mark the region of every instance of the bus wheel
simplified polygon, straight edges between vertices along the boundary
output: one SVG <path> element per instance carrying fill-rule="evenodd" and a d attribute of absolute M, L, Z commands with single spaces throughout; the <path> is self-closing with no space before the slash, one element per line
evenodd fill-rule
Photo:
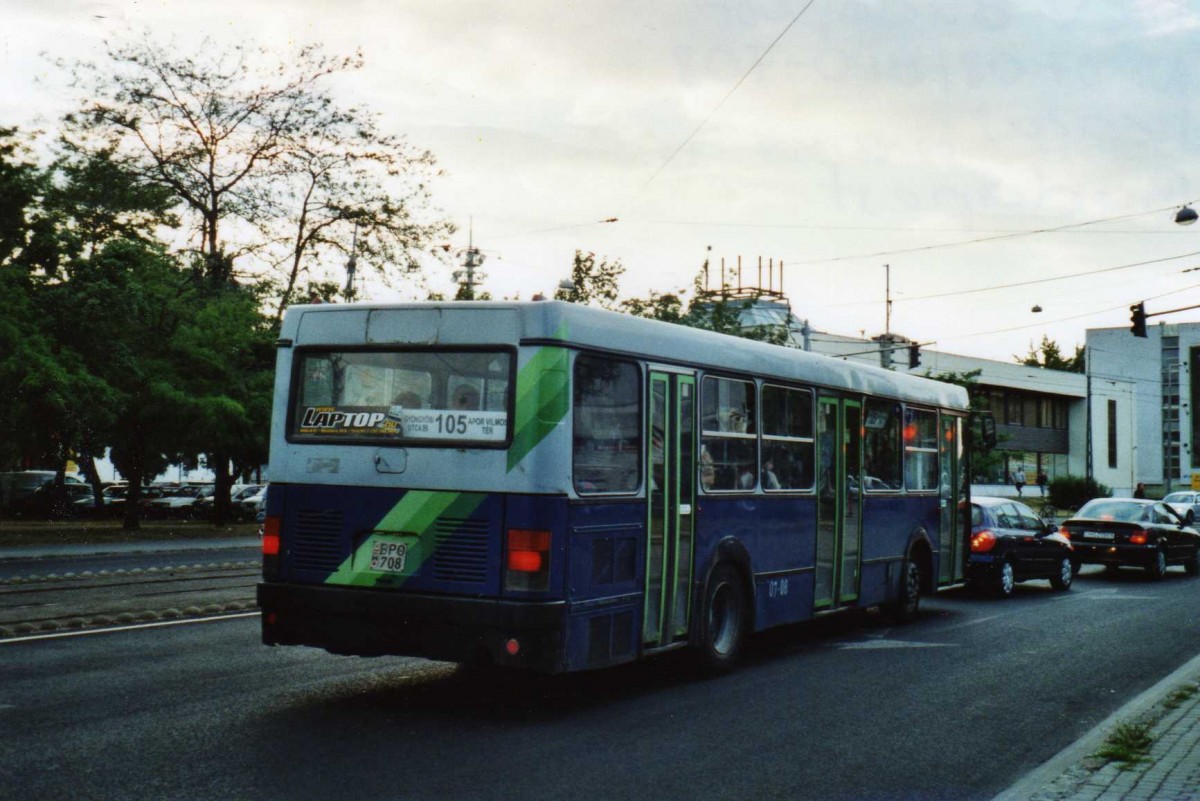
<path fill-rule="evenodd" d="M 900 596 L 891 605 L 891 615 L 896 622 L 900 623 L 909 622 L 917 616 L 919 609 L 921 586 L 921 573 L 919 565 L 912 558 L 907 558 L 902 565 Z"/>
<path fill-rule="evenodd" d="M 701 660 L 705 668 L 711 671 L 721 673 L 729 671 L 736 661 L 746 633 L 748 604 L 744 583 L 736 570 L 727 563 L 716 566 L 708 584 L 700 621 L 703 626 L 699 643 Z"/>

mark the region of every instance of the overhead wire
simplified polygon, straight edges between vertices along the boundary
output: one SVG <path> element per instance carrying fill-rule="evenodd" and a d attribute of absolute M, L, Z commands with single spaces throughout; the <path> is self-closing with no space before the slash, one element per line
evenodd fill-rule
<path fill-rule="evenodd" d="M 1076 315 L 1069 316 L 1048 321 L 1043 321 L 1014 327 L 964 334 L 956 334 L 944 338 L 948 339 L 968 338 L 993 334 L 1006 333 L 1033 328 L 1041 328 L 1058 323 L 1095 316 L 1127 308 L 1129 304 L 1123 304 Z M 1193 284 L 1185 287 L 1145 298 L 1142 302 L 1161 298 L 1198 288 L 1200 288 L 1200 284 Z"/>
<path fill-rule="evenodd" d="M 631 203 L 639 197 L 658 177 L 667 167 L 701 131 L 755 70 L 778 43 L 815 2 L 815 0 L 809 0 L 759 56 L 749 68 L 709 113 L 655 171 L 650 177 L 634 194 L 630 199 Z"/>
<path fill-rule="evenodd" d="M 934 299 L 1020 287 L 1095 275 L 1196 256 L 1200 256 L 1200 250 L 1187 253 L 1098 269 L 1063 275 L 998 285 L 908 297 L 891 298 L 893 303 L 898 303 Z M 846 306 L 878 304 L 879 300 L 857 301 L 831 305 Z"/>
<path fill-rule="evenodd" d="M 920 246 L 908 248 L 819 259 L 801 260 L 788 260 L 787 264 L 791 266 L 829 263 L 852 260 L 906 254 L 1003 240 L 1049 233 L 1063 232 L 1068 230 L 1166 212 L 1178 208 L 1178 204 L 1149 211 L 1104 218 L 1066 225 L 1006 233 L 960 241 Z M 1190 200 L 1186 205 L 1199 202 Z"/>

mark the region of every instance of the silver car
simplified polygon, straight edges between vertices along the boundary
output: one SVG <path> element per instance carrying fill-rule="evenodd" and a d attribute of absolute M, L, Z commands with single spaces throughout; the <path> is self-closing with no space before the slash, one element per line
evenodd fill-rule
<path fill-rule="evenodd" d="M 1192 491 L 1177 491 L 1169 494 L 1163 498 L 1163 501 L 1182 517 L 1187 525 L 1191 525 L 1200 514 L 1200 492 Z"/>

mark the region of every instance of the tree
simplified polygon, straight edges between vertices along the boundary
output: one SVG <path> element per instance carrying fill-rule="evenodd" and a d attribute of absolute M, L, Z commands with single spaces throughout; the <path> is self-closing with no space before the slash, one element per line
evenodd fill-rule
<path fill-rule="evenodd" d="M 618 261 L 609 262 L 605 257 L 597 262 L 595 254 L 590 252 L 586 254 L 577 249 L 575 253 L 569 287 L 560 287 L 554 295 L 554 299 L 614 310 L 618 309 L 619 280 L 626 270 Z"/>
<path fill-rule="evenodd" d="M 331 250 L 348 253 L 357 223 L 363 260 L 385 271 L 398 263 L 410 270 L 415 254 L 433 236 L 452 230 L 447 223 L 417 224 L 412 216 L 428 197 L 423 180 L 399 194 L 386 188 L 385 181 L 395 184 L 410 171 L 420 174 L 433 166 L 432 155 L 408 150 L 400 139 L 380 134 L 371 115 L 354 108 L 339 108 L 324 86 L 329 76 L 360 69 L 362 56 L 331 57 L 312 45 L 273 65 L 268 52 L 239 44 L 223 50 L 206 40 L 192 56 L 144 38 L 109 47 L 107 64 L 75 63 L 73 73 L 86 98 L 80 109 L 65 119 L 69 143 L 81 152 L 106 152 L 125 169 L 173 194 L 196 227 L 203 276 L 214 287 L 231 282 L 237 257 L 254 251 L 275 264 L 286 264 L 282 302 L 289 301 L 308 258 L 317 258 Z M 269 249 L 284 241 L 287 257 L 271 259 Z"/>
<path fill-rule="evenodd" d="M 325 120 L 315 120 L 310 129 L 288 137 L 281 163 L 280 211 L 293 232 L 286 257 L 283 284 L 276 320 L 291 300 L 298 282 L 309 273 L 308 266 L 313 260 L 334 255 L 373 267 L 387 281 L 389 270 L 398 269 L 405 275 L 417 274 L 421 266 L 415 254 L 431 242 L 451 236 L 455 226 L 443 221 L 419 222 L 413 212 L 426 204 L 430 195 L 425 179 L 434 174 L 435 160 L 431 152 L 411 150 L 402 138 L 380 132 L 373 117 L 355 108 L 342 110 L 324 109 Z"/>
<path fill-rule="evenodd" d="M 1072 372 L 1082 373 L 1086 370 L 1085 347 L 1081 345 L 1076 346 L 1073 357 L 1063 357 L 1060 347 L 1056 341 L 1050 339 L 1047 335 L 1043 335 L 1040 346 L 1035 346 L 1031 341 L 1028 354 L 1024 357 L 1013 356 L 1018 363 L 1025 365 Z"/>

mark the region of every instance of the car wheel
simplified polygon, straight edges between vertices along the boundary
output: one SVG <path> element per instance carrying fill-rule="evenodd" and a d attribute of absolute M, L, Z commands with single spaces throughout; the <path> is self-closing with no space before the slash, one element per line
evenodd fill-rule
<path fill-rule="evenodd" d="M 1063 556 L 1060 562 L 1058 573 L 1050 578 L 1051 585 L 1056 590 L 1064 591 L 1070 589 L 1075 571 L 1075 567 L 1069 556 Z"/>
<path fill-rule="evenodd" d="M 1193 550 L 1191 557 L 1184 563 L 1185 571 L 1188 576 L 1195 577 L 1200 575 L 1200 546 Z"/>
<path fill-rule="evenodd" d="M 716 672 L 726 672 L 732 668 L 739 654 L 746 631 L 748 603 L 745 587 L 741 577 L 731 565 L 721 564 L 715 569 L 709 582 L 700 619 L 703 625 L 698 645 L 703 665 L 706 669 Z"/>
<path fill-rule="evenodd" d="M 1186 514 L 1184 519 L 1186 525 L 1191 526 L 1194 522 L 1194 510 L 1189 510 Z"/>
<path fill-rule="evenodd" d="M 1011 561 L 1006 559 L 1001 565 L 1000 572 L 996 586 L 997 595 L 1001 598 L 1007 598 L 1012 595 L 1015 587 L 1015 572 Z"/>
<path fill-rule="evenodd" d="M 890 613 L 894 620 L 899 623 L 909 622 L 917 616 L 919 610 L 921 587 L 921 571 L 919 565 L 911 559 L 906 559 L 902 566 L 900 594 L 890 607 Z"/>
<path fill-rule="evenodd" d="M 1160 548 L 1155 551 L 1151 563 L 1146 566 L 1146 570 L 1152 580 L 1160 580 L 1166 575 L 1167 563 L 1165 552 Z"/>

